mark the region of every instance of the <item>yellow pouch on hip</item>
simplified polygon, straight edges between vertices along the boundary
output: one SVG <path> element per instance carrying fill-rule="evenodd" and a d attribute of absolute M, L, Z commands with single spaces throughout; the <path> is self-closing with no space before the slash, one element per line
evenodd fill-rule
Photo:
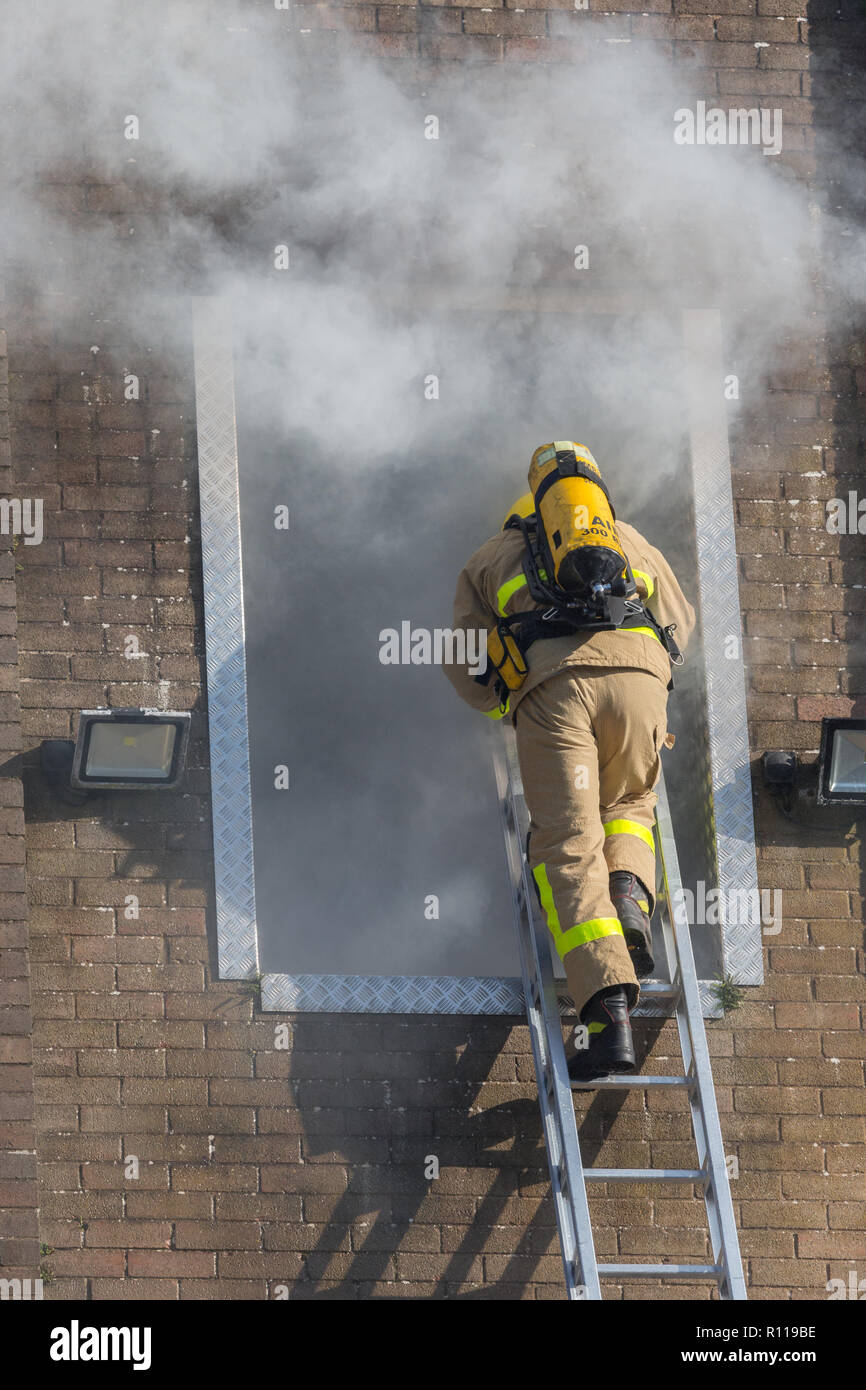
<path fill-rule="evenodd" d="M 504 624 L 488 632 L 487 645 L 487 653 L 489 662 L 495 669 L 500 680 L 509 691 L 517 691 L 523 683 L 528 673 L 528 667 L 524 656 L 513 635 Z"/>

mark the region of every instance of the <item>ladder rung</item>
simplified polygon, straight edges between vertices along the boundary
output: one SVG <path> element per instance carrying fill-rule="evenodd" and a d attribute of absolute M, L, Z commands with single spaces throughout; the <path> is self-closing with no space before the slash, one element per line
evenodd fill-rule
<path fill-rule="evenodd" d="M 694 1184 L 703 1184 L 708 1180 L 706 1175 L 701 1169 L 685 1170 L 652 1168 L 646 1169 L 609 1169 L 594 1167 L 584 1169 L 586 1182 L 618 1182 L 643 1181 L 680 1182 Z"/>
<path fill-rule="evenodd" d="M 641 1000 L 677 997 L 681 991 L 679 985 L 661 981 L 641 981 Z"/>
<path fill-rule="evenodd" d="M 692 1078 L 683 1076 L 671 1076 L 614 1075 L 587 1081 L 571 1081 L 571 1089 L 578 1089 L 586 1087 L 592 1089 L 640 1089 L 646 1087 L 666 1087 L 691 1088 L 695 1084 Z"/>
<path fill-rule="evenodd" d="M 724 1274 L 724 1267 L 717 1265 L 683 1264 L 598 1264 L 597 1269 L 599 1276 L 608 1278 L 659 1277 L 688 1280 L 694 1278 L 719 1280 Z"/>

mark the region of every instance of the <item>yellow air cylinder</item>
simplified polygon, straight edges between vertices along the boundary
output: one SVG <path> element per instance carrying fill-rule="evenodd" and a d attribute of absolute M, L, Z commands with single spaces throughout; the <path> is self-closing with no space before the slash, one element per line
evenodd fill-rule
<path fill-rule="evenodd" d="M 530 463 L 529 478 L 539 527 L 543 532 L 553 569 L 553 578 L 563 590 L 577 596 L 587 595 L 595 583 L 610 584 L 624 573 L 627 559 L 615 527 L 615 512 L 596 461 L 586 447 L 572 441 L 557 441 L 537 448 Z"/>

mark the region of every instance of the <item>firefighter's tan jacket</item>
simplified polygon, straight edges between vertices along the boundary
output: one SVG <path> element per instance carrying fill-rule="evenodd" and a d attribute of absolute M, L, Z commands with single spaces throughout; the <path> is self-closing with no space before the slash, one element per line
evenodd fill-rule
<path fill-rule="evenodd" d="M 668 685 L 672 667 L 666 650 L 650 628 L 576 632 L 563 637 L 540 639 L 532 644 L 527 655 L 528 675 L 519 690 L 511 693 L 507 711 L 512 717 L 522 697 L 563 666 L 573 665 L 639 669 L 656 674 Z M 455 595 L 453 630 L 492 629 L 498 617 L 545 607 L 530 597 L 522 567 L 525 543 L 519 530 L 504 530 L 481 545 L 460 574 Z M 675 622 L 674 640 L 685 651 L 695 625 L 695 613 L 664 556 L 633 527 L 618 520 L 616 526 L 643 602 L 663 628 Z M 445 672 L 460 696 L 473 708 L 493 717 L 500 717 L 494 671 L 487 685 L 479 684 L 465 665 L 445 663 Z"/>

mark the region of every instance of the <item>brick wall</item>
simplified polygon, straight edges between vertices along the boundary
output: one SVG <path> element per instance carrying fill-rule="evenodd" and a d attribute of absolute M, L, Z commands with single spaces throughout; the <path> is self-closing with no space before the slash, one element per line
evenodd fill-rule
<path fill-rule="evenodd" d="M 8 307 L 14 488 L 45 499 L 46 541 L 2 560 L 0 606 L 17 562 L 36 1100 L 40 1235 L 47 1297 L 265 1298 L 287 1284 L 293 1297 L 561 1297 L 561 1274 L 526 1029 L 505 1020 L 295 1017 L 290 1051 L 274 1050 L 274 1024 L 242 985 L 214 980 L 212 881 L 191 371 L 168 371 L 158 340 L 129 342 L 92 303 L 60 321 L 21 292 Z M 804 831 L 783 821 L 756 786 L 761 885 L 785 890 L 785 931 L 769 941 L 767 982 L 729 1020 L 708 1026 L 727 1153 L 736 1153 L 741 1174 L 733 1186 L 752 1298 L 824 1299 L 826 1280 L 865 1260 L 863 950 L 859 840 Z M 824 499 L 857 487 L 862 471 L 866 355 L 855 333 L 827 341 L 817 325 L 814 341 L 792 346 L 791 367 L 742 413 L 735 437 L 734 473 L 753 750 L 792 746 L 813 760 L 822 714 L 862 709 L 866 662 L 860 662 L 864 564 L 854 539 L 831 537 L 822 529 Z M 707 98 L 770 99 L 784 109 L 786 160 L 804 178 L 813 172 L 813 132 L 861 62 L 864 24 L 857 10 L 811 4 L 808 24 L 794 0 L 651 0 L 606 0 L 596 39 L 652 35 L 705 66 Z M 411 66 L 468 60 L 554 62 L 573 58 L 582 21 L 564 3 L 533 6 L 352 5 L 335 7 L 299 4 L 292 22 L 310 31 L 311 52 L 352 41 Z M 43 794 L 34 761 L 41 738 L 72 735 L 74 711 L 93 704 L 156 704 L 168 690 L 172 706 L 194 708 L 191 769 L 183 797 L 120 798 L 65 808 Z M 34 1264 L 23 913 L 15 776 L 2 805 L 4 967 L 13 971 L 0 1016 L 4 1067 L 14 1068 L 8 1163 L 11 1200 L 24 1202 L 9 1231 L 15 1261 Z M 682 1096 L 598 1095 L 579 1099 L 586 1160 L 609 1166 L 691 1165 L 689 1117 Z M 600 1191 L 594 1205 L 600 1254 L 704 1256 L 703 1207 L 678 1189 Z M 44 193 L 85 222 L 136 209 L 136 189 L 73 174 Z M 677 1051 L 672 1025 L 642 1022 L 637 1032 L 654 1071 Z M 17 716 L 11 625 L 3 699 L 10 741 Z M 124 403 L 120 376 L 130 361 L 143 363 L 141 401 Z M 145 653 L 131 675 L 123 640 L 131 633 Z M 423 1158 L 434 1152 L 442 1164 L 438 1181 L 423 1179 Z M 623 1299 L 658 1298 L 650 1285 L 626 1287 Z M 664 1297 L 707 1297 L 706 1290 L 675 1285 Z"/>
<path fill-rule="evenodd" d="M 0 539 L 0 750 L 0 1277 L 34 1280 L 38 1275 L 39 1257 L 30 1000 L 23 798 L 20 761 L 21 746 L 15 574 L 17 548 L 10 536 Z M 3 496 L 12 495 L 8 405 L 8 375 L 5 334 L 0 331 L 0 488 Z M 4 302 L 0 288 L 0 311 Z"/>

